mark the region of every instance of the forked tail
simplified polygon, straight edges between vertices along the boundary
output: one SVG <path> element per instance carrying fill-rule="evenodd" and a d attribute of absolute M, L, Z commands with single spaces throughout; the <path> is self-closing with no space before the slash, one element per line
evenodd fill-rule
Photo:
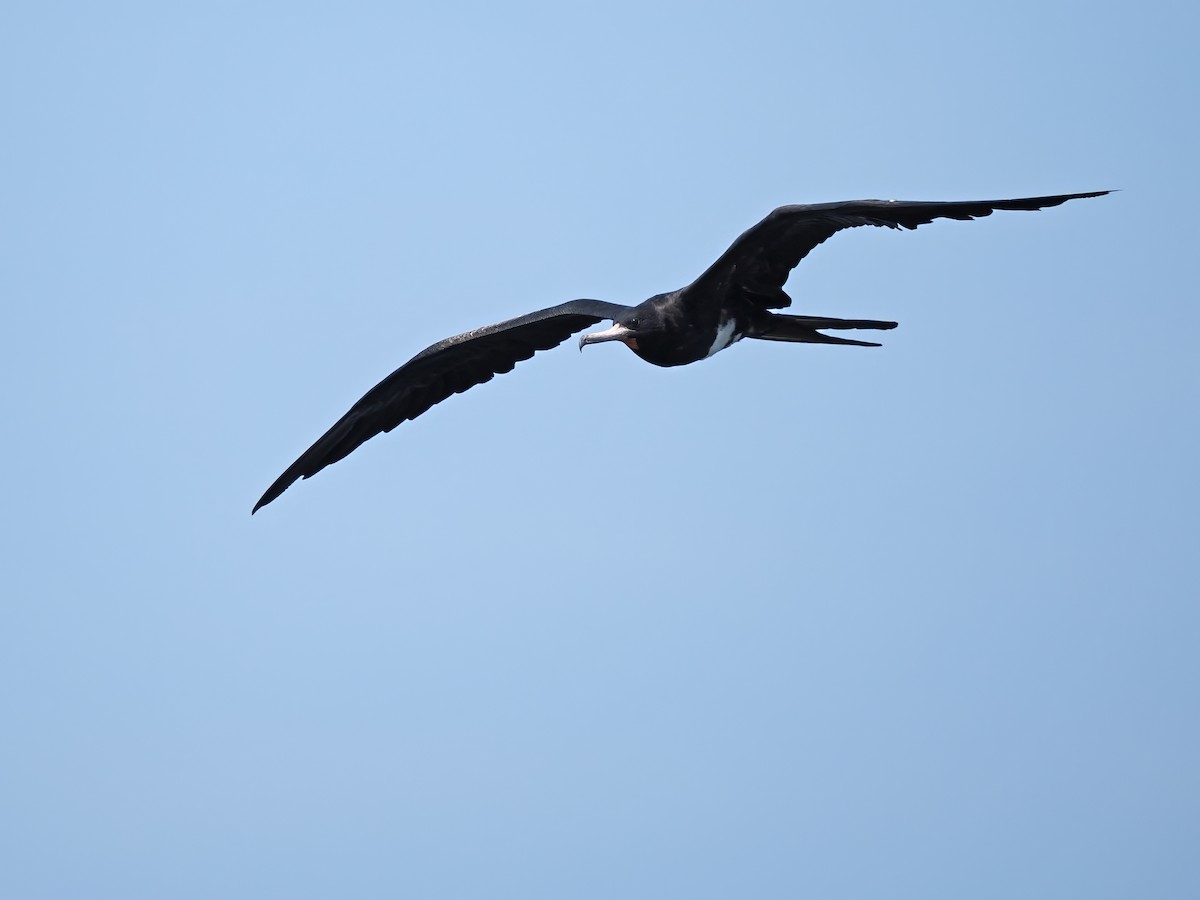
<path fill-rule="evenodd" d="M 825 334 L 818 329 L 844 330 L 859 329 L 888 330 L 897 327 L 897 322 L 873 320 L 853 320 L 825 317 L 770 314 L 757 331 L 747 332 L 746 337 L 772 341 L 817 343 L 875 347 L 881 344 L 842 338 Z"/>

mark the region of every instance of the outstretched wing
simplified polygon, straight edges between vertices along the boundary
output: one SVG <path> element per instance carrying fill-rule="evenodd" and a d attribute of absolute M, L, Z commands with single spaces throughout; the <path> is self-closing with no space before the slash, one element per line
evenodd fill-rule
<path fill-rule="evenodd" d="M 940 202 L 864 200 L 780 207 L 742 234 L 698 280 L 733 280 L 746 296 L 768 309 L 788 307 L 792 301 L 782 289 L 790 272 L 809 252 L 840 230 L 866 225 L 913 229 L 939 218 L 966 220 L 987 216 L 996 210 L 1035 210 L 1059 205 L 1069 200 L 1101 196 L 1109 191 L 1002 200 Z"/>
<path fill-rule="evenodd" d="M 602 320 L 611 319 L 627 311 L 629 307 L 595 300 L 576 300 L 451 337 L 424 350 L 369 391 L 270 486 L 255 506 L 253 513 L 276 498 L 298 479 L 311 477 L 325 467 L 340 460 L 370 438 L 417 417 L 442 400 L 512 370 L 518 362 L 531 358 L 538 351 L 553 348 L 575 333 Z"/>

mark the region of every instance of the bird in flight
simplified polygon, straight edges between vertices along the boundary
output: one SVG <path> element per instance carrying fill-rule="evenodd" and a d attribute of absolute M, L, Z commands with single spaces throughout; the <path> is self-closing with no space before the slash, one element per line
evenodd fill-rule
<path fill-rule="evenodd" d="M 945 202 L 863 200 L 779 207 L 741 236 L 689 286 L 650 298 L 634 307 L 597 300 L 578 299 L 454 336 L 426 348 L 369 391 L 270 486 L 254 507 L 252 513 L 279 497 L 290 485 L 340 460 L 370 438 L 417 417 L 446 398 L 512 370 L 517 363 L 556 346 L 575 333 L 608 319 L 613 326 L 580 336 L 579 346 L 612 341 L 622 342 L 644 361 L 663 367 L 685 365 L 709 357 L 744 338 L 773 341 L 868 346 L 879 344 L 831 335 L 825 331 L 894 329 L 897 322 L 779 314 L 771 310 L 786 308 L 793 302 L 783 288 L 791 270 L 813 249 L 842 229 L 864 226 L 913 229 L 939 218 L 969 220 L 989 215 L 996 210 L 1037 210 L 1075 199 L 1103 196 L 1108 191 L 1001 200 Z"/>

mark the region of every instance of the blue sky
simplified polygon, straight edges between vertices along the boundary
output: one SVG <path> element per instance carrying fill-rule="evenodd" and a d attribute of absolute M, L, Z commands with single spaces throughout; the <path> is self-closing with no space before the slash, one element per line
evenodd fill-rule
<path fill-rule="evenodd" d="M 1200 890 L 1196 412 L 1197 13 L 1192 5 L 1051 3 L 961 4 L 300 4 L 7 3 L 0 13 L 0 294 L 5 300 L 0 730 L 0 895 L 25 898 L 1195 897 Z M 778 204 L 858 198 L 969 199 L 1108 189 L 1122 192 L 1051 210 L 838 236 L 809 256 L 788 284 L 800 312 L 900 320 L 878 350 L 743 343 L 698 366 L 656 370 L 618 346 L 560 347 L 370 443 L 250 518 L 263 489 L 365 390 L 420 349 L 448 335 L 582 295 L 629 303 L 688 283 L 744 229 Z"/>

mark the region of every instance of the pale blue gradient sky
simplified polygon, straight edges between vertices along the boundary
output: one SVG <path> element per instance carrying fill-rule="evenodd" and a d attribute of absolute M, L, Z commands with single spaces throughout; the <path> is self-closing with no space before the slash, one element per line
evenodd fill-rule
<path fill-rule="evenodd" d="M 0 296 L 4 296 L 3 593 L 0 634 L 0 896 L 16 898 L 265 898 L 1194 897 L 1200 894 L 1200 778 L 1197 429 L 1197 13 L 1193 4 L 631 4 L 7 3 L 0 13 Z M 548 353 L 371 443 L 249 518 L 259 493 L 366 389 L 425 345 L 462 330 L 583 295 L 630 303 L 689 282 L 741 231 L 778 204 L 872 197 L 962 199 L 1122 188 L 1121 193 L 1040 213 L 837 236 L 803 263 L 788 288 L 806 313 L 900 320 L 881 350 L 744 343 L 698 366 L 660 371 L 615 345 Z"/>

